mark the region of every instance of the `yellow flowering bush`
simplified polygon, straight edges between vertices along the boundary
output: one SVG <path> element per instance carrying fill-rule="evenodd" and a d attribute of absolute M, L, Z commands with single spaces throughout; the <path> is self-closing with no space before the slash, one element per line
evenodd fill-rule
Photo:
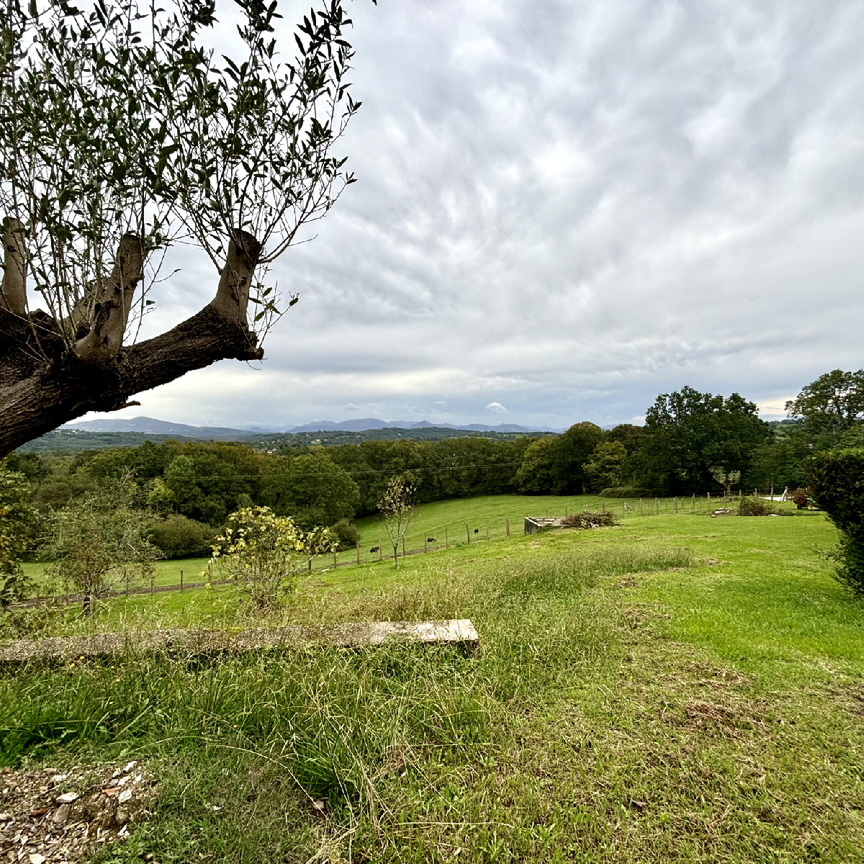
<path fill-rule="evenodd" d="M 295 591 L 298 576 L 316 554 L 335 551 L 338 545 L 326 527 L 318 526 L 307 532 L 299 529 L 291 517 L 277 516 L 269 507 L 243 507 L 229 515 L 224 533 L 217 537 L 212 547 L 211 565 L 235 580 L 248 595 L 256 610 L 267 611 L 277 607 L 283 595 Z"/>

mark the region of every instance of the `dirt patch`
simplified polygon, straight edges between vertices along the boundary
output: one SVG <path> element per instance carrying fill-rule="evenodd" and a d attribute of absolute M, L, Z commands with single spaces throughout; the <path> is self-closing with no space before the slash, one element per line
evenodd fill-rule
<path fill-rule="evenodd" d="M 702 686 L 715 687 L 735 687 L 750 684 L 749 677 L 733 669 L 721 668 L 702 663 L 694 663 L 689 669 L 700 677 L 695 683 Z"/>
<path fill-rule="evenodd" d="M 844 710 L 859 717 L 864 718 L 864 682 L 859 681 L 855 681 L 847 684 L 836 684 L 826 687 L 827 691 L 836 703 Z"/>
<path fill-rule="evenodd" d="M 644 605 L 638 605 L 625 610 L 622 614 L 625 623 L 632 629 L 640 628 L 653 621 L 666 620 L 671 620 L 673 615 L 659 611 L 657 607 L 652 608 Z"/>
<path fill-rule="evenodd" d="M 733 709 L 714 703 L 698 700 L 691 700 L 685 707 L 684 711 L 689 725 L 701 728 L 712 725 L 735 729 L 739 727 L 739 719 L 737 713 Z"/>
<path fill-rule="evenodd" d="M 88 859 L 101 846 L 124 841 L 131 832 L 133 824 L 150 816 L 148 806 L 155 797 L 155 788 L 151 775 L 135 760 L 123 766 L 75 767 L 61 771 L 49 769 L 14 771 L 5 767 L 0 774 L 0 861 L 30 864 L 71 864 Z"/>

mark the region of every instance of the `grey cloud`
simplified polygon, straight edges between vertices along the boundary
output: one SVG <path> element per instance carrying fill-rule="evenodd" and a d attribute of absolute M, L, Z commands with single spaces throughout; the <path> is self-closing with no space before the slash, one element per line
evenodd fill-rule
<path fill-rule="evenodd" d="M 162 389 L 157 402 L 174 419 L 196 420 L 194 412 L 242 410 L 257 422 L 305 422 L 311 415 L 338 419 L 349 404 L 377 406 L 387 420 L 422 411 L 457 420 L 476 420 L 483 395 L 507 406 L 511 420 L 564 426 L 583 418 L 608 423 L 640 416 L 656 395 L 688 384 L 776 405 L 827 369 L 860 367 L 864 204 L 864 5 L 856 2 L 648 2 L 415 2 L 354 6 L 355 96 L 365 102 L 341 148 L 360 180 L 316 228 L 317 240 L 288 251 L 270 274 L 282 291 L 300 291 L 301 301 L 271 333 L 262 372 L 226 365 Z M 214 281 L 211 264 L 181 248 L 174 257 L 184 266 L 145 329 L 154 331 L 207 301 Z M 223 381 L 232 397 L 200 392 Z"/>

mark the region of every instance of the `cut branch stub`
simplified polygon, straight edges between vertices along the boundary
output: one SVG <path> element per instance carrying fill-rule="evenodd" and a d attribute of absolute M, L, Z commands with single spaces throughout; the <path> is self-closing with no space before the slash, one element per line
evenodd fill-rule
<path fill-rule="evenodd" d="M 11 313 L 18 316 L 24 316 L 26 309 L 26 286 L 27 256 L 24 227 L 18 219 L 7 218 L 3 220 L 2 242 L 4 250 L 4 274 L 0 291 L 0 303 Z"/>
<path fill-rule="evenodd" d="M 102 363 L 116 357 L 120 351 L 136 287 L 143 277 L 144 247 L 140 238 L 133 234 L 125 234 L 121 240 L 112 274 L 98 290 L 93 310 L 93 319 L 89 332 L 75 343 L 75 351 L 83 361 Z"/>
<path fill-rule="evenodd" d="M 222 317 L 245 325 L 252 277 L 261 251 L 261 245 L 253 235 L 238 228 L 230 241 L 225 265 L 223 269 L 215 298 L 210 304 Z"/>

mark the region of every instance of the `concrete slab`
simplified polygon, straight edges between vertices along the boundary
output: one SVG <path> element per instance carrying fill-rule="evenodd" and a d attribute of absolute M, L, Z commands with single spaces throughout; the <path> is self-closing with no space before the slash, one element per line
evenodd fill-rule
<path fill-rule="evenodd" d="M 0 665 L 19 665 L 34 661 L 49 663 L 70 662 L 80 659 L 103 658 L 125 654 L 184 653 L 188 654 L 235 653 L 274 649 L 297 649 L 316 645 L 352 648 L 381 645 L 391 640 L 428 645 L 457 645 L 472 654 L 479 644 L 479 636 L 469 618 L 437 621 L 348 623 L 326 628 L 298 627 L 268 629 L 257 628 L 236 632 L 178 629 L 139 632 L 98 634 L 89 636 L 12 640 L 0 642 Z"/>

